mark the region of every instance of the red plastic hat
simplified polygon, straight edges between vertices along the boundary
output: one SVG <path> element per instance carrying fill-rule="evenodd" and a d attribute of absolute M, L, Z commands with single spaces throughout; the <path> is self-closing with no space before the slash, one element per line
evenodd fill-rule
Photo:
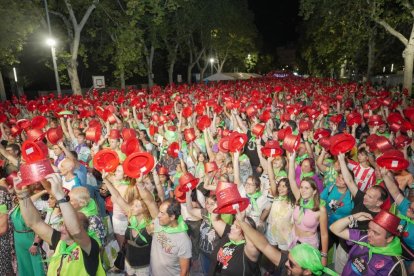
<path fill-rule="evenodd" d="M 246 108 L 246 113 L 248 117 L 252 117 L 256 115 L 257 113 L 257 108 L 255 106 L 251 105 L 250 106 Z"/>
<path fill-rule="evenodd" d="M 14 185 L 14 179 L 18 177 L 18 173 L 17 172 L 13 172 L 6 177 L 6 181 L 9 187 L 13 187 Z"/>
<path fill-rule="evenodd" d="M 48 148 L 43 142 L 39 141 L 34 141 L 26 140 L 22 145 L 21 149 L 22 151 L 22 156 L 24 160 L 28 163 L 32 163 L 41 160 L 46 159 L 48 156 Z"/>
<path fill-rule="evenodd" d="M 231 183 L 219 182 L 216 190 L 217 204 L 217 208 L 213 210 L 214 213 L 223 214 L 237 214 L 237 208 L 241 212 L 247 208 L 249 204 L 249 198 L 242 198 L 238 190 L 237 185 Z"/>
<path fill-rule="evenodd" d="M 124 162 L 123 165 L 124 171 L 126 175 L 132 178 L 138 178 L 141 174 L 141 173 L 145 175 L 146 174 L 150 172 L 153 168 L 155 163 L 154 157 L 150 154 L 146 152 L 135 152 L 127 157 Z"/>
<path fill-rule="evenodd" d="M 228 153 L 229 151 L 229 136 L 225 136 L 227 137 L 222 137 L 219 142 L 218 145 L 220 151 L 224 153 Z"/>
<path fill-rule="evenodd" d="M 21 182 L 16 185 L 20 190 L 22 187 L 30 185 L 38 182 L 42 180 L 48 175 L 54 173 L 54 171 L 50 163 L 49 159 L 44 159 L 29 163 L 21 164 L 20 169 Z"/>
<path fill-rule="evenodd" d="M 315 140 L 322 139 L 320 138 L 326 137 L 330 137 L 330 131 L 326 129 L 320 128 L 316 130 L 313 137 L 314 137 Z"/>
<path fill-rule="evenodd" d="M 323 137 L 318 140 L 319 145 L 325 149 L 327 151 L 329 151 L 331 146 L 331 141 L 330 137 Z"/>
<path fill-rule="evenodd" d="M 267 157 L 272 157 L 281 156 L 283 153 L 283 149 L 279 147 L 279 142 L 274 140 L 268 140 L 265 145 L 265 147 L 262 147 L 261 150 L 262 154 Z"/>
<path fill-rule="evenodd" d="M 181 191 L 186 192 L 195 189 L 199 182 L 199 179 L 194 177 L 191 173 L 186 173 L 180 177 L 179 180 L 179 185 L 178 187 Z"/>
<path fill-rule="evenodd" d="M 60 125 L 59 127 L 55 128 L 49 128 L 47 132 L 46 133 L 47 140 L 52 144 L 54 145 L 58 143 L 63 137 L 63 131 Z"/>
<path fill-rule="evenodd" d="M 109 135 L 109 139 L 120 139 L 120 131 L 117 129 L 111 129 Z"/>
<path fill-rule="evenodd" d="M 0 114 L 0 123 L 5 123 L 8 119 L 8 117 L 4 114 Z"/>
<path fill-rule="evenodd" d="M 378 165 L 378 166 L 383 167 L 389 170 L 397 171 L 406 169 L 409 165 L 409 162 L 404 158 L 404 154 L 401 151 L 392 149 L 385 152 L 379 157 L 378 157 L 376 161 Z"/>
<path fill-rule="evenodd" d="M 90 141 L 97 142 L 100 140 L 101 134 L 101 128 L 99 127 L 90 127 L 92 128 L 88 128 L 85 134 L 85 139 Z"/>
<path fill-rule="evenodd" d="M 165 167 L 160 167 L 158 173 L 158 175 L 167 175 L 168 177 L 169 173 L 169 170 Z"/>
<path fill-rule="evenodd" d="M 210 162 L 208 162 L 204 164 L 204 167 L 205 173 L 209 173 L 214 171 L 218 171 L 219 169 L 216 162 L 214 161 Z"/>
<path fill-rule="evenodd" d="M 251 131 L 253 135 L 255 135 L 257 137 L 261 137 L 263 134 L 265 130 L 265 125 L 263 124 L 257 124 L 255 125 L 254 125 Z"/>
<path fill-rule="evenodd" d="M 401 232 L 399 231 L 400 219 L 400 218 L 392 214 L 385 210 L 381 210 L 373 219 L 372 221 L 390 233 L 395 236 L 400 236 Z"/>
<path fill-rule="evenodd" d="M 300 142 L 300 137 L 292 134 L 289 134 L 284 137 L 282 148 L 291 153 L 295 151 L 299 148 Z"/>
<path fill-rule="evenodd" d="M 271 119 L 271 112 L 267 110 L 265 110 L 259 117 L 259 119 L 265 123 L 269 120 Z"/>
<path fill-rule="evenodd" d="M 186 201 L 186 193 L 183 191 L 178 188 L 180 187 L 176 187 L 174 191 L 174 196 L 177 201 L 181 203 L 185 203 Z"/>
<path fill-rule="evenodd" d="M 403 148 L 408 145 L 412 142 L 412 139 L 404 135 L 399 135 L 401 136 L 397 136 L 394 141 L 396 149 L 397 148 Z"/>
<path fill-rule="evenodd" d="M 174 158 L 177 158 L 178 157 L 180 148 L 178 142 L 174 142 L 170 144 L 167 150 L 167 154 Z"/>
<path fill-rule="evenodd" d="M 348 126 L 352 126 L 354 124 L 360 125 L 362 122 L 362 116 L 361 114 L 357 112 L 353 112 L 353 113 L 348 114 L 346 118 L 346 122 Z"/>
<path fill-rule="evenodd" d="M 299 121 L 299 126 L 298 124 L 299 132 L 301 132 L 308 131 L 312 129 L 313 127 L 313 123 L 309 120 L 303 120 L 303 119 Z"/>
<path fill-rule="evenodd" d="M 131 138 L 135 138 L 136 137 L 136 133 L 134 129 L 130 128 L 123 128 L 121 133 L 123 140 L 127 140 Z"/>
<path fill-rule="evenodd" d="M 27 140 L 33 141 L 37 141 L 43 139 L 43 138 L 45 134 L 41 129 L 36 129 L 37 128 L 33 129 L 28 129 L 26 132 L 27 136 Z"/>
<path fill-rule="evenodd" d="M 128 156 L 133 153 L 141 151 L 140 143 L 139 142 L 137 138 L 133 137 L 131 137 L 123 142 L 121 145 L 121 151 Z"/>
<path fill-rule="evenodd" d="M 21 119 L 16 122 L 18 123 L 16 123 L 19 128 L 24 130 L 30 127 L 31 123 L 29 120 L 25 119 Z"/>
<path fill-rule="evenodd" d="M 370 116 L 368 120 L 368 125 L 373 126 L 377 126 L 384 125 L 385 123 L 382 118 L 382 116 L 378 115 L 372 115 L 374 116 Z"/>
<path fill-rule="evenodd" d="M 375 141 L 375 148 L 383 153 L 386 151 L 390 149 L 393 149 L 393 147 L 391 143 L 386 137 L 382 136 L 377 136 L 377 139 Z"/>
<path fill-rule="evenodd" d="M 104 170 L 107 172 L 114 172 L 119 164 L 120 164 L 119 158 L 117 152 L 109 149 L 103 149 L 105 150 L 101 150 L 97 153 L 95 155 L 93 158 L 93 164 L 95 169 L 101 172 Z"/>
<path fill-rule="evenodd" d="M 332 116 L 331 115 L 330 120 L 331 122 L 338 125 L 342 120 L 343 116 L 340 114 Z"/>
<path fill-rule="evenodd" d="M 182 114 L 184 118 L 186 118 L 190 117 L 193 113 L 193 111 L 191 107 L 189 106 L 184 108 L 183 107 Z"/>
<path fill-rule="evenodd" d="M 37 116 L 33 118 L 31 122 L 31 128 L 36 129 L 42 129 L 47 125 L 48 121 L 45 116 Z"/>
<path fill-rule="evenodd" d="M 210 127 L 211 123 L 211 119 L 206 115 L 204 115 L 199 117 L 198 116 L 197 123 L 197 127 L 201 130 L 203 130 L 209 127 Z"/>
<path fill-rule="evenodd" d="M 292 133 L 292 128 L 290 127 L 289 127 L 279 130 L 277 136 L 278 136 L 278 140 L 279 140 L 283 141 L 285 138 L 285 136 Z"/>
<path fill-rule="evenodd" d="M 149 130 L 149 132 L 150 136 L 154 136 L 158 131 L 158 127 L 154 125 L 150 125 Z"/>
<path fill-rule="evenodd" d="M 183 133 L 184 133 L 184 138 L 187 143 L 190 143 L 196 140 L 196 137 L 194 128 L 189 128 L 185 129 Z"/>
<path fill-rule="evenodd" d="M 230 152 L 232 152 L 241 151 L 246 143 L 247 143 L 248 139 L 247 135 L 243 133 L 233 132 L 229 137 L 229 142 L 228 147 Z"/>
<path fill-rule="evenodd" d="M 341 133 L 330 137 L 330 141 L 331 145 L 330 146 L 330 150 L 331 154 L 336 155 L 340 154 L 341 153 L 345 153 L 349 151 L 354 147 L 356 142 L 354 137 L 353 136 L 349 134 Z"/>
<path fill-rule="evenodd" d="M 13 136 L 21 135 L 19 134 L 22 132 L 22 128 L 21 130 L 17 125 L 13 125 L 10 130 L 10 134 Z"/>

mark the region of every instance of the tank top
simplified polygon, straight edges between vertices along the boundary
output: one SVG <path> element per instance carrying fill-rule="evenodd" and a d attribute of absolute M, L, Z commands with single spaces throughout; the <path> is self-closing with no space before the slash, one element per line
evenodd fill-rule
<path fill-rule="evenodd" d="M 132 235 L 132 229 L 128 228 L 125 233 L 126 247 L 126 258 L 129 264 L 133 267 L 141 267 L 148 266 L 150 263 L 151 244 L 152 240 L 152 236 L 148 234 L 146 228 L 142 230 L 141 234 L 148 242 L 143 241 L 138 234 L 135 238 Z"/>

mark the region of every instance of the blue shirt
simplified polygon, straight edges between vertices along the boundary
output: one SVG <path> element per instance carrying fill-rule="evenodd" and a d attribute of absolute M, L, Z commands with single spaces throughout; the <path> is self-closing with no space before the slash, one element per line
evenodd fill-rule
<path fill-rule="evenodd" d="M 342 198 L 341 203 L 337 204 L 343 195 L 339 192 L 337 186 L 334 184 L 330 184 L 332 185 L 326 187 L 323 191 L 320 198 L 326 201 L 326 207 L 328 214 L 328 225 L 330 225 L 339 219 L 350 215 L 354 205 L 349 189 L 345 192 L 345 196 Z M 339 205 L 335 212 L 332 208 L 335 204 L 335 200 L 337 205 Z"/>
<path fill-rule="evenodd" d="M 87 170 L 85 166 L 81 164 L 80 165 L 78 169 L 77 167 L 74 171 L 74 173 L 79 179 L 81 187 L 82 186 L 86 186 L 87 182 Z"/>
<path fill-rule="evenodd" d="M 404 242 L 405 242 L 410 249 L 414 249 L 414 225 L 411 223 L 404 221 L 406 220 L 401 220 L 401 224 L 405 226 L 405 224 L 407 224 L 405 230 L 403 231 L 407 231 L 409 233 L 408 237 L 403 237 Z M 406 216 L 411 203 L 407 198 L 404 198 L 402 202 L 398 205 L 398 210 L 402 215 Z"/>

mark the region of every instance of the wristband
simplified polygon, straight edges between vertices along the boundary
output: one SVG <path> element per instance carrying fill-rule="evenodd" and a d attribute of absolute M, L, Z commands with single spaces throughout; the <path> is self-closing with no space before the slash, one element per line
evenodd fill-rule
<path fill-rule="evenodd" d="M 321 256 L 322 257 L 327 258 L 328 257 L 327 253 L 323 252 L 320 252 Z"/>
<path fill-rule="evenodd" d="M 57 200 L 56 204 L 57 203 L 58 204 L 67 203 L 68 202 L 66 198 L 67 197 L 63 197 L 62 199 Z"/>
<path fill-rule="evenodd" d="M 39 243 L 35 242 L 34 243 L 33 241 L 32 246 L 34 246 L 38 247 Z"/>

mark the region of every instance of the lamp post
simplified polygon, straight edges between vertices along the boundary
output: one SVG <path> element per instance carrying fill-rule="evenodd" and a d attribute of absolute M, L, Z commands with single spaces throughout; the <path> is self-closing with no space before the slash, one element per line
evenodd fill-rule
<path fill-rule="evenodd" d="M 59 98 L 61 95 L 61 90 L 60 86 L 58 70 L 57 69 L 56 54 L 56 50 L 55 48 L 56 44 L 56 40 L 52 38 L 52 35 L 50 23 L 48 8 L 47 0 L 44 0 L 45 10 L 48 28 L 49 36 L 50 37 L 46 40 L 47 46 L 48 44 L 51 48 L 52 57 L 54 72 L 55 75 L 56 87 Z"/>
<path fill-rule="evenodd" d="M 211 76 L 212 74 L 213 76 L 213 64 L 215 60 L 213 59 L 215 58 L 210 58 L 209 62 L 210 61 Z"/>
<path fill-rule="evenodd" d="M 54 71 L 56 83 L 56 87 L 59 98 L 61 95 L 61 90 L 60 86 L 59 77 L 57 66 L 56 57 L 56 49 L 55 51 L 56 42 L 57 41 L 52 38 L 48 38 L 46 41 L 47 45 L 51 47 L 52 58 Z"/>

